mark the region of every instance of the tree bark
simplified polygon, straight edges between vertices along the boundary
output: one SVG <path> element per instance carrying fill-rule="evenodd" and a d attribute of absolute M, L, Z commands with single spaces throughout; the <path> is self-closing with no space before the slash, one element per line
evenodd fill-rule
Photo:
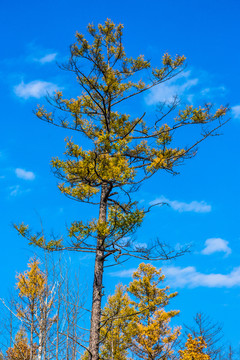
<path fill-rule="evenodd" d="M 39 338 L 38 355 L 38 360 L 42 360 L 43 344 L 43 319 L 42 308 L 40 312 L 39 330 Z"/>
<path fill-rule="evenodd" d="M 89 344 L 89 360 L 99 360 L 99 346 L 100 330 L 101 310 L 102 288 L 103 281 L 104 259 L 104 239 L 102 236 L 98 236 L 97 241 L 97 248 L 95 260 L 94 276 L 93 287 L 92 306 L 91 323 L 90 335 Z M 99 222 L 106 222 L 107 216 L 107 199 L 108 189 L 107 184 L 102 184 L 101 195 L 99 214 Z"/>
<path fill-rule="evenodd" d="M 33 340 L 34 324 L 34 310 L 35 306 L 34 301 L 31 305 L 31 321 L 30 338 L 30 360 L 33 360 L 34 349 L 33 348 Z"/>

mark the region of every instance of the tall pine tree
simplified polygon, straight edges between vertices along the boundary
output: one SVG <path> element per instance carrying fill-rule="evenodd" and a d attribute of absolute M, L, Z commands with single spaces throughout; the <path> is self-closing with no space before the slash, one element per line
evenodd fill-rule
<path fill-rule="evenodd" d="M 71 250 L 94 253 L 95 257 L 90 338 L 89 343 L 89 359 L 98 360 L 104 264 L 111 258 L 118 263 L 123 256 L 132 256 L 143 260 L 168 258 L 176 255 L 157 243 L 146 248 L 135 246 L 129 238 L 141 224 L 145 214 L 149 209 L 142 209 L 132 197 L 141 184 L 160 170 L 175 174 L 177 166 L 186 159 L 195 155 L 197 145 L 216 131 L 224 122 L 223 118 L 228 110 L 224 106 L 213 112 L 211 105 L 195 108 L 188 104 L 184 109 L 177 111 L 178 101 L 174 101 L 171 106 L 161 107 L 157 117 L 148 116 L 145 112 L 136 117 L 124 112 L 122 105 L 127 103 L 156 86 L 171 79 L 182 71 L 185 65 L 185 57 L 176 55 L 175 59 L 168 54 L 164 54 L 160 68 L 152 67 L 150 62 L 141 55 L 136 58 L 127 57 L 122 43 L 123 25 L 115 25 L 110 19 L 96 27 L 88 25 L 88 38 L 76 32 L 76 41 L 71 47 L 71 56 L 68 63 L 61 67 L 75 76 L 80 87 L 80 92 L 77 98 L 66 99 L 61 91 L 57 91 L 54 96 L 48 99 L 53 108 L 53 112 L 40 105 L 36 112 L 37 117 L 51 124 L 76 131 L 90 142 L 89 148 L 85 149 L 69 138 L 66 143 L 65 159 L 53 158 L 52 163 L 55 174 L 60 180 L 59 189 L 66 196 L 75 200 L 98 206 L 99 218 L 84 222 L 78 218 L 69 228 L 68 239 L 46 239 L 43 234 L 31 235 L 27 225 L 16 226 L 20 234 L 28 238 L 30 243 L 51 250 Z M 188 127 L 198 127 L 201 134 L 193 140 L 193 134 L 188 133 L 186 141 L 189 145 L 177 143 L 174 136 L 178 130 Z"/>

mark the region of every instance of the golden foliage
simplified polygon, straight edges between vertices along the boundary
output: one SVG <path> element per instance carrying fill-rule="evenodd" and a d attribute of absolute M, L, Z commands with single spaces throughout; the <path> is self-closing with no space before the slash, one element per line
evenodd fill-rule
<path fill-rule="evenodd" d="M 177 293 L 170 294 L 168 287 L 162 288 L 158 286 L 164 281 L 164 275 L 152 265 L 141 263 L 133 276 L 133 280 L 127 288 L 118 285 L 114 295 L 110 296 L 106 305 L 103 311 L 102 320 L 103 325 L 101 329 L 101 335 L 103 339 L 103 344 L 101 350 L 101 359 L 112 358 L 119 360 L 125 360 L 129 359 L 129 352 L 136 354 L 138 358 L 147 360 L 151 359 L 155 360 L 170 356 L 173 352 L 173 346 L 180 333 L 180 327 L 172 329 L 169 324 L 171 319 L 180 312 L 175 310 L 167 311 L 165 309 L 171 299 L 175 297 Z"/>
<path fill-rule="evenodd" d="M 210 356 L 203 352 L 207 347 L 206 343 L 202 337 L 194 338 L 189 334 L 188 337 L 187 341 L 185 345 L 185 349 L 179 351 L 180 359 L 181 360 L 193 360 L 191 359 L 198 360 L 210 360 Z"/>
<path fill-rule="evenodd" d="M 169 324 L 171 319 L 176 316 L 179 312 L 178 310 L 174 310 L 166 311 L 165 308 L 169 303 L 170 299 L 174 298 L 178 293 L 169 293 L 169 287 L 162 288 L 158 286 L 164 281 L 165 276 L 151 264 L 147 264 L 141 263 L 138 268 L 137 271 L 133 273 L 133 281 L 129 284 L 128 291 L 136 300 L 132 303 L 137 314 L 134 320 L 135 333 L 133 339 L 132 350 L 140 359 L 160 359 L 171 355 L 173 351 L 172 347 L 180 334 L 180 328 L 178 327 L 172 329 Z"/>
<path fill-rule="evenodd" d="M 38 298 L 43 292 L 46 284 L 46 277 L 41 271 L 39 267 L 39 261 L 35 259 L 31 259 L 29 263 L 28 264 L 29 270 L 25 272 L 22 274 L 18 274 L 17 277 L 18 281 L 17 284 L 17 288 L 19 291 L 19 295 L 22 299 L 22 297 L 26 297 L 30 299 L 31 301 Z"/>
<path fill-rule="evenodd" d="M 131 300 L 126 292 L 126 288 L 119 284 L 116 288 L 114 295 L 108 297 L 108 301 L 103 310 L 102 317 L 102 322 L 101 333 L 100 333 L 103 343 L 101 350 L 100 358 L 104 360 L 105 359 L 109 358 L 117 360 L 124 360 L 129 359 L 127 356 L 133 334 L 133 324 L 134 310 L 131 304 Z"/>
<path fill-rule="evenodd" d="M 30 360 L 31 358 L 31 349 L 29 343 L 28 345 L 28 340 L 25 331 L 21 328 L 16 335 L 14 345 L 12 348 L 8 348 L 6 352 L 6 360 Z M 36 345 L 35 344 L 32 352 L 34 357 L 36 354 Z"/>
<path fill-rule="evenodd" d="M 176 174 L 175 168 L 186 159 L 196 154 L 195 148 L 198 143 L 214 133 L 214 127 L 210 129 L 210 123 L 217 120 L 219 128 L 228 109 L 222 106 L 214 112 L 210 104 L 195 109 L 191 104 L 179 111 L 175 118 L 170 114 L 177 108 L 177 102 L 165 110 L 161 109 L 156 120 L 143 114 L 139 117 L 134 117 L 124 112 L 120 112 L 122 102 L 129 100 L 172 78 L 182 71 L 186 58 L 182 55 L 170 56 L 167 52 L 163 55 L 161 64 L 159 68 L 152 67 L 151 63 L 141 55 L 135 58 L 127 56 L 122 43 L 123 24 L 116 25 L 109 19 L 97 26 L 89 24 L 86 36 L 77 32 L 75 42 L 71 47 L 71 56 L 68 63 L 62 67 L 74 74 L 81 89 L 80 95 L 75 98 L 65 98 L 62 91 L 56 91 L 54 95 L 48 99 L 55 111 L 50 111 L 39 105 L 35 113 L 38 118 L 54 125 L 74 130 L 91 142 L 88 150 L 76 144 L 72 139 L 66 139 L 65 159 L 53 158 L 51 164 L 57 177 L 60 179 L 59 190 L 68 197 L 79 201 L 96 204 L 100 203 L 101 189 L 107 186 L 107 203 L 109 211 L 104 225 L 94 221 L 89 223 L 79 223 L 79 227 L 75 224 L 71 227 L 69 235 L 73 242 L 69 247 L 79 250 L 84 236 L 95 237 L 96 233 L 106 239 L 113 235 L 114 228 L 118 238 L 120 233 L 124 236 L 129 235 L 141 224 L 145 211 L 137 208 L 137 203 L 126 205 L 126 200 L 122 201 L 124 194 L 128 196 L 144 181 L 160 170 Z M 30 243 L 51 250 L 65 249 L 62 238 L 47 241 L 42 234 L 31 235 L 23 223 L 16 227 L 20 234 L 28 238 Z M 189 147 L 177 144 L 175 137 L 176 130 L 186 126 L 201 126 L 202 136 L 194 142 L 191 137 Z M 115 216 L 113 224 L 113 214 L 117 214 L 122 220 L 117 222 Z M 167 115 L 169 115 L 169 121 L 164 123 Z M 122 225 L 123 231 L 119 230 Z"/>

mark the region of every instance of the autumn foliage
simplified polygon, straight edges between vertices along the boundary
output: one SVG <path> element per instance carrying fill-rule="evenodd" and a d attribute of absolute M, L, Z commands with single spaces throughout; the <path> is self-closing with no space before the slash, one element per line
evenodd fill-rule
<path fill-rule="evenodd" d="M 191 335 L 189 335 L 187 341 L 185 345 L 185 349 L 184 350 L 180 350 L 179 353 L 180 357 L 179 360 L 210 360 L 210 357 L 204 351 L 207 347 L 206 343 L 205 342 L 202 337 L 194 338 L 193 339 Z"/>
<path fill-rule="evenodd" d="M 171 299 L 178 295 L 175 293 L 169 293 L 169 287 L 162 288 L 161 284 L 164 280 L 164 275 L 152 265 L 142 263 L 133 274 L 133 278 L 128 287 L 118 286 L 114 295 L 109 297 L 106 305 L 103 311 L 102 320 L 104 326 L 102 327 L 101 334 L 104 340 L 101 352 L 102 359 L 107 358 L 113 358 L 117 360 L 123 360 L 128 359 L 129 352 L 136 355 L 138 359 L 162 359 L 164 355 L 170 357 L 173 352 L 173 347 L 180 333 L 180 327 L 172 329 L 170 325 L 171 318 L 175 317 L 180 312 L 176 310 L 166 311 L 166 307 Z"/>
<path fill-rule="evenodd" d="M 36 347 L 34 344 L 32 350 L 31 347 L 28 341 L 26 333 L 23 329 L 20 329 L 17 333 L 15 339 L 13 347 L 8 349 L 6 352 L 6 360 L 31 360 L 31 352 L 34 357 L 36 354 Z"/>
<path fill-rule="evenodd" d="M 35 259 L 31 259 L 28 265 L 29 269 L 29 270 L 25 272 L 18 275 L 17 277 L 18 281 L 17 284 L 17 288 L 19 291 L 19 296 L 22 298 L 26 297 L 25 298 L 29 299 L 29 302 L 33 302 L 37 300 L 40 297 L 44 290 L 46 284 L 46 280 L 45 276 L 41 271 L 39 267 L 39 261 Z"/>

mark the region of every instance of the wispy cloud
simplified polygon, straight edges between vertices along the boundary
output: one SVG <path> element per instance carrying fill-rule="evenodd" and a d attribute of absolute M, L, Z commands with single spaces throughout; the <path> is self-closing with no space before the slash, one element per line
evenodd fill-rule
<path fill-rule="evenodd" d="M 227 89 L 223 86 L 219 86 L 217 87 L 207 87 L 201 90 L 201 95 L 204 96 L 212 97 L 215 96 L 224 96 L 226 93 Z"/>
<path fill-rule="evenodd" d="M 55 60 L 56 59 L 57 53 L 52 53 L 48 54 L 40 58 L 36 58 L 33 60 L 42 64 L 50 63 L 51 62 Z"/>
<path fill-rule="evenodd" d="M 223 85 L 217 86 L 213 82 L 212 75 L 203 71 L 190 70 L 181 73 L 167 82 L 164 82 L 155 87 L 153 87 L 145 98 L 146 103 L 149 105 L 154 105 L 160 102 L 171 104 L 177 96 L 179 98 L 190 103 L 195 103 L 195 101 L 204 100 L 202 101 L 207 102 L 211 101 L 215 102 L 215 99 L 220 97 L 225 96 L 227 90 Z"/>
<path fill-rule="evenodd" d="M 16 197 L 29 192 L 32 190 L 30 189 L 23 189 L 19 186 L 21 185 L 13 185 L 15 186 L 11 186 L 7 189 L 9 189 L 9 193 L 10 197 Z"/>
<path fill-rule="evenodd" d="M 232 113 L 234 118 L 240 119 L 240 105 L 235 105 L 237 106 L 233 106 L 232 109 Z"/>
<path fill-rule="evenodd" d="M 139 248 L 146 249 L 147 247 L 147 243 L 143 242 L 134 242 L 133 245 L 135 249 Z"/>
<path fill-rule="evenodd" d="M 10 192 L 10 196 L 13 197 L 19 195 L 21 191 L 20 190 L 20 185 L 15 185 L 10 187 L 9 188 Z"/>
<path fill-rule="evenodd" d="M 181 288 L 185 287 L 192 288 L 201 287 L 218 288 L 222 287 L 229 288 L 236 286 L 240 286 L 240 267 L 234 268 L 229 274 L 213 273 L 206 274 L 204 273 L 198 272 L 194 266 L 183 267 L 185 268 L 174 266 L 162 266 L 162 273 L 166 276 L 165 280 L 172 286 Z M 110 277 L 127 278 L 131 278 L 133 273 L 133 272 L 137 270 L 136 268 L 132 268 L 109 273 Z"/>
<path fill-rule="evenodd" d="M 199 80 L 198 78 L 190 78 L 191 72 L 189 71 L 180 74 L 174 78 L 165 83 L 159 85 L 152 88 L 148 94 L 145 99 L 148 105 L 152 105 L 160 102 L 171 103 L 173 102 L 175 97 L 184 95 L 194 86 L 198 84 Z"/>
<path fill-rule="evenodd" d="M 31 171 L 26 171 L 25 169 L 17 168 L 16 167 L 15 173 L 17 177 L 25 180 L 34 180 L 35 178 L 35 174 Z"/>
<path fill-rule="evenodd" d="M 174 210 L 180 212 L 189 212 L 202 213 L 206 213 L 211 211 L 211 205 L 208 204 L 204 201 L 193 201 L 189 203 L 183 202 L 181 202 L 177 200 L 170 200 L 163 196 L 162 196 L 149 203 L 151 204 L 149 205 L 155 205 L 159 203 L 166 203 Z"/>
<path fill-rule="evenodd" d="M 175 287 L 190 287 L 188 288 L 203 287 L 216 288 L 223 287 L 230 288 L 236 286 L 240 286 L 240 267 L 234 268 L 229 274 L 213 273 L 206 274 L 197 271 L 195 267 L 189 266 L 184 268 L 172 266 L 168 267 L 163 267 L 163 272 L 166 276 L 166 281 Z"/>
<path fill-rule="evenodd" d="M 36 98 L 40 98 L 47 95 L 47 93 L 51 94 L 57 89 L 58 89 L 57 85 L 53 83 L 39 80 L 36 80 L 31 82 L 27 83 L 22 82 L 14 87 L 14 91 L 17 96 L 22 98 L 27 99 L 31 97 Z"/>
<path fill-rule="evenodd" d="M 230 247 L 228 246 L 229 242 L 223 239 L 219 238 L 210 238 L 205 241 L 205 248 L 200 252 L 205 255 L 209 255 L 218 252 L 223 252 L 227 255 L 231 254 L 232 251 Z"/>
<path fill-rule="evenodd" d="M 114 272 L 110 272 L 108 275 L 112 276 L 110 277 L 126 278 L 131 278 L 133 273 L 134 272 L 138 269 L 134 268 L 131 268 L 129 269 L 121 270 Z"/>

